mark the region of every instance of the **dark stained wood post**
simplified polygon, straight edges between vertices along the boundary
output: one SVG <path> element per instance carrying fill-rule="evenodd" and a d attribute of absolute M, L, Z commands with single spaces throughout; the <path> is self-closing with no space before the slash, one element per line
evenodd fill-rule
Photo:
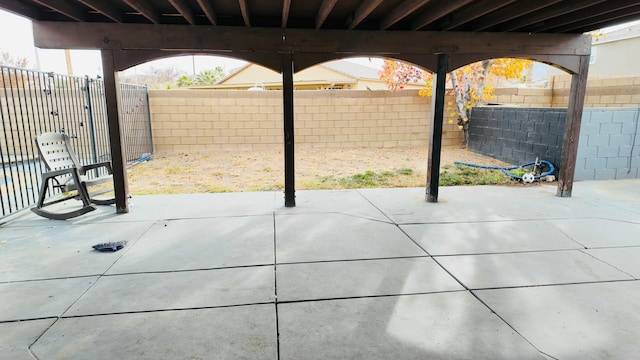
<path fill-rule="evenodd" d="M 572 74 L 572 79 L 564 133 L 562 151 L 558 174 L 558 179 L 557 196 L 562 197 L 571 197 L 574 176 L 582 114 L 586 92 L 587 80 L 589 64 L 589 56 L 580 56 L 579 65 L 579 72 Z"/>
<path fill-rule="evenodd" d="M 128 213 L 128 188 L 126 164 L 126 158 L 123 146 L 118 99 L 119 89 L 118 78 L 114 64 L 114 55 L 113 50 L 101 50 L 103 69 L 106 109 L 109 133 L 111 158 L 113 171 L 113 179 L 117 213 Z"/>
<path fill-rule="evenodd" d="M 446 74 L 448 71 L 448 54 L 438 54 L 437 70 L 434 76 L 434 84 L 432 94 L 432 101 L 430 135 L 430 148 L 428 154 L 427 174 L 426 197 L 426 202 L 438 202 L 438 197 L 439 175 L 441 155 L 444 112 Z"/>
<path fill-rule="evenodd" d="M 291 53 L 284 53 L 282 57 L 283 97 L 284 147 L 285 167 L 284 165 L 285 179 L 285 207 L 295 207 L 295 167 L 294 144 L 294 98 L 293 69 L 294 65 L 293 61 L 293 57 Z"/>

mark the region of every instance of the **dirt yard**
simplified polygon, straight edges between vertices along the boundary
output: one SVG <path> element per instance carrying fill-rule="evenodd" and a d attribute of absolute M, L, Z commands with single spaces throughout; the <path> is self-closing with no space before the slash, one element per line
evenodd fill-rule
<path fill-rule="evenodd" d="M 154 154 L 151 160 L 134 166 L 128 170 L 130 193 L 135 194 L 200 193 L 213 192 L 274 190 L 284 189 L 284 157 L 282 151 L 235 151 L 231 152 L 169 153 Z M 369 172 L 389 174 L 388 179 L 381 187 L 403 187 L 424 186 L 426 176 L 427 148 L 396 148 L 296 149 L 296 189 L 344 188 L 349 185 L 339 185 L 326 179 L 342 179 Z M 487 165 L 507 165 L 503 162 L 462 149 L 444 149 L 442 153 L 442 166 L 458 161 Z"/>

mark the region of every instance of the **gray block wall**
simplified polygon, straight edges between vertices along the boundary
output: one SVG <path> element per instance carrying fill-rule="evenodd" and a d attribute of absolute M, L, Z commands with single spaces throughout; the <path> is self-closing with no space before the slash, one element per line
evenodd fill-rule
<path fill-rule="evenodd" d="M 515 165 L 533 161 L 537 158 L 549 161 L 555 165 L 559 164 L 561 154 L 562 140 L 566 118 L 566 109 L 556 108 L 518 108 L 496 107 L 475 107 L 472 111 L 469 133 L 469 149 Z"/>
<path fill-rule="evenodd" d="M 575 180 L 600 180 L 613 179 L 640 178 L 640 126 L 639 122 L 640 108 L 593 108 L 583 111 L 578 151 L 576 163 Z"/>
<path fill-rule="evenodd" d="M 558 166 L 561 156 L 566 110 L 561 108 L 517 108 L 495 107 L 475 107 L 472 112 L 469 139 L 469 149 L 515 165 L 534 160 L 538 158 L 549 161 Z M 640 178 L 640 126 L 638 122 L 640 108 L 591 108 L 583 110 L 583 114 L 575 174 L 575 180 L 592 180 Z"/>

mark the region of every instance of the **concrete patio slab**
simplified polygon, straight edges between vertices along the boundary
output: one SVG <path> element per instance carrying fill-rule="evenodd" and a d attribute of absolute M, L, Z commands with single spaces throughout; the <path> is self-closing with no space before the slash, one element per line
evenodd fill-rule
<path fill-rule="evenodd" d="M 204 219 L 183 219 L 158 222 L 134 244 L 128 247 L 120 260 L 109 270 L 108 274 L 206 269 L 239 266 L 274 264 L 274 253 L 273 246 L 274 240 L 273 215 L 260 216 L 220 217 Z"/>
<path fill-rule="evenodd" d="M 637 226 L 640 222 L 640 180 L 575 182 L 573 198 L 556 198 L 554 186 L 441 188 L 441 203 L 425 203 L 423 189 L 387 189 L 298 192 L 298 208 L 283 208 L 282 192 L 133 197 L 129 214 L 115 214 L 113 206 L 101 206 L 93 212 L 67 221 L 45 220 L 28 211 L 0 220 L 0 358 L 77 359 L 237 358 L 284 359 L 490 359 L 553 358 L 564 359 L 601 358 L 626 360 L 640 353 L 635 340 L 640 334 L 636 312 L 640 292 Z M 127 247 L 115 253 L 101 253 L 90 250 L 95 241 L 129 239 Z"/>
<path fill-rule="evenodd" d="M 275 207 L 281 207 L 283 196 L 281 192 L 243 192 L 237 193 L 154 195 L 133 195 L 129 201 L 129 212 L 125 214 L 115 214 L 115 206 L 96 206 L 96 210 L 76 218 L 65 220 L 66 223 L 75 224 L 110 222 L 147 221 L 174 219 L 185 219 L 227 216 L 246 216 L 272 214 Z M 40 217 L 29 211 L 25 211 L 13 216 L 4 226 L 46 226 L 58 222 Z M 71 200 L 70 201 L 55 205 L 68 208 L 77 207 L 79 201 Z"/>
<path fill-rule="evenodd" d="M 640 353 L 640 344 L 637 340 L 640 329 L 640 315 L 637 310 L 640 306 L 640 281 L 601 283 L 509 289 L 488 290 L 476 291 L 477 295 L 521 334 L 541 350 L 557 359 L 577 360 L 590 359 L 635 359 Z"/>
<path fill-rule="evenodd" d="M 471 359 L 545 359 L 537 350 L 467 292 L 454 292 L 432 294 L 337 300 L 279 304 L 278 309 L 280 336 L 280 359 Z"/>
<path fill-rule="evenodd" d="M 4 283 L 0 284 L 0 321 L 8 321 L 38 319 L 53 317 L 59 317 L 96 281 L 97 277 L 86 277 L 84 278 L 79 278 L 33 281 L 26 282 Z"/>
<path fill-rule="evenodd" d="M 34 359 L 29 350 L 29 346 L 35 342 L 41 334 L 45 332 L 55 321 L 55 319 L 40 320 L 0 323 L 0 359 L 23 360 L 32 360 Z"/>
<path fill-rule="evenodd" d="M 431 255 L 475 254 L 488 253 L 502 253 L 526 251 L 574 249 L 584 248 L 570 239 L 557 228 L 538 220 L 529 221 L 502 221 L 463 223 L 427 224 L 403 225 L 399 227 Z"/>
<path fill-rule="evenodd" d="M 389 218 L 378 209 L 366 198 L 360 192 L 348 190 L 327 190 L 323 191 L 296 191 L 296 206 L 289 208 L 281 207 L 277 209 L 277 214 L 318 213 L 338 213 L 382 221 L 389 222 Z"/>
<path fill-rule="evenodd" d="M 91 247 L 96 244 L 117 241 L 127 241 L 132 244 L 146 231 L 151 227 L 152 222 L 125 222 L 113 227 L 113 224 L 82 224 L 69 226 L 63 222 L 53 222 L 54 226 L 40 227 L 12 227 L 2 230 L 2 236 L 6 242 L 0 245 L 2 265 L 0 269 L 0 282 L 10 281 L 44 279 L 60 278 L 103 274 L 124 253 L 99 253 Z M 23 236 L 30 233 L 32 236 Z"/>
<path fill-rule="evenodd" d="M 277 266 L 278 301 L 292 301 L 370 296 L 409 294 L 464 290 L 457 282 L 430 258 L 424 258 L 413 258 L 355 261 L 312 263 L 281 265 Z"/>
<path fill-rule="evenodd" d="M 213 307 L 250 304 L 274 302 L 274 270 L 273 266 L 224 269 L 201 271 L 188 271 L 165 273 L 153 273 L 105 276 L 101 277 L 63 316 L 68 317 L 72 316 L 165 310 Z"/>
<path fill-rule="evenodd" d="M 436 260 L 456 278 L 469 288 L 475 289 L 524 286 L 532 286 L 618 280 L 628 280 L 632 277 L 578 250 L 535 252 L 485 255 L 470 255 L 437 257 Z"/>
<path fill-rule="evenodd" d="M 640 215 L 637 223 L 631 223 L 624 221 L 594 218 L 588 219 L 556 220 L 546 220 L 547 223 L 557 228 L 575 241 L 588 248 L 627 246 L 640 246 Z"/>
<path fill-rule="evenodd" d="M 145 195 L 133 197 L 130 202 L 131 210 L 126 216 L 126 220 L 161 219 L 187 219 L 226 216 L 245 216 L 271 214 L 274 208 L 282 202 L 283 194 L 279 192 L 244 192 L 238 193 L 194 194 L 166 195 Z"/>
<path fill-rule="evenodd" d="M 277 359 L 277 340 L 275 306 L 274 304 L 220 308 L 154 312 L 59 319 L 31 349 L 39 359 L 83 359 L 101 360 L 124 359 L 150 360 L 163 359 L 266 359 Z"/>
<path fill-rule="evenodd" d="M 601 248 L 584 250 L 584 252 L 618 269 L 632 276 L 636 279 L 640 279 L 640 254 L 640 247 L 622 247 L 618 248 Z"/>
<path fill-rule="evenodd" d="M 541 184 L 529 186 L 474 186 L 444 187 L 440 188 L 438 203 L 426 203 L 425 198 L 425 190 L 420 188 L 378 189 L 365 189 L 357 190 L 397 224 L 467 222 L 486 221 L 521 220 L 565 218 L 577 218 L 599 214 L 603 211 L 593 206 L 587 206 L 584 199 L 577 196 L 570 198 L 560 198 L 555 196 L 556 186 Z M 620 209 L 611 209 L 616 211 Z"/>
<path fill-rule="evenodd" d="M 339 260 L 350 260 L 380 258 L 422 256 L 427 255 L 401 231 L 393 224 L 341 214 L 327 213 L 309 214 L 276 215 L 276 255 L 278 263 Z"/>

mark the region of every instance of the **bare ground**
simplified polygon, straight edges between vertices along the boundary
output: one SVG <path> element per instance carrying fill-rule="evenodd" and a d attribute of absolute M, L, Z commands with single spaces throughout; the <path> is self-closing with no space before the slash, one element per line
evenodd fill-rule
<path fill-rule="evenodd" d="M 221 151 L 217 152 L 183 153 L 158 153 L 153 155 L 153 160 L 136 165 L 128 170 L 129 186 L 131 194 L 192 193 L 271 190 L 284 189 L 284 157 L 282 151 Z M 426 174 L 427 148 L 344 148 L 296 149 L 296 189 L 312 189 L 327 188 L 321 180 L 329 177 L 338 178 L 350 177 L 367 171 L 380 172 L 395 172 L 411 173 L 405 176 L 392 176 L 384 186 L 389 187 L 414 187 L 424 186 Z M 462 149 L 443 149 L 441 161 L 442 166 L 459 161 L 487 165 L 508 165 L 500 161 Z M 332 182 L 331 188 L 344 188 Z"/>

